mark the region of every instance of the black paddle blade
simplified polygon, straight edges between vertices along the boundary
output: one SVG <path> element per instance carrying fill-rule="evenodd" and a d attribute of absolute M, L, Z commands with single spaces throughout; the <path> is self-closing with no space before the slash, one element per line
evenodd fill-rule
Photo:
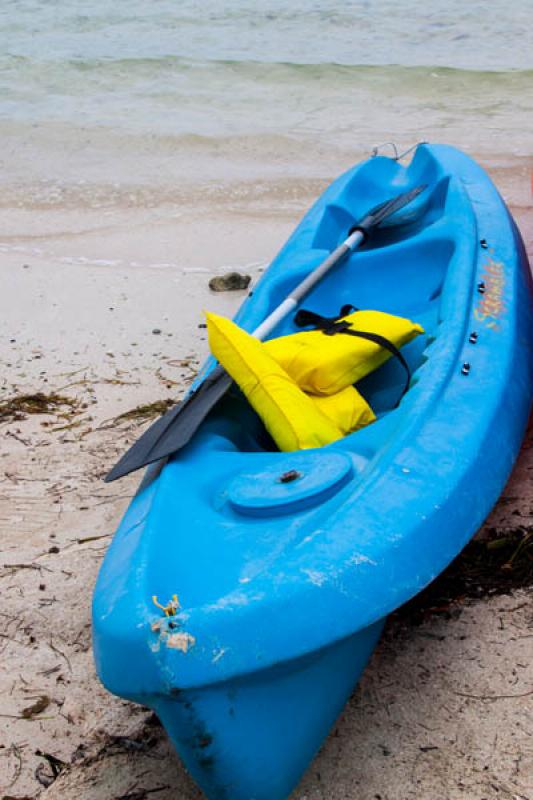
<path fill-rule="evenodd" d="M 378 205 L 368 212 L 363 219 L 352 227 L 349 232 L 360 231 L 365 235 L 365 241 L 371 230 L 375 229 L 386 219 L 410 203 L 422 192 L 427 188 L 427 184 L 422 184 L 406 192 L 400 194 Z"/>
<path fill-rule="evenodd" d="M 110 482 L 142 467 L 168 456 L 186 445 L 207 415 L 232 384 L 232 379 L 222 367 L 217 366 L 195 391 L 153 423 L 122 457 L 105 478 L 105 482 Z"/>

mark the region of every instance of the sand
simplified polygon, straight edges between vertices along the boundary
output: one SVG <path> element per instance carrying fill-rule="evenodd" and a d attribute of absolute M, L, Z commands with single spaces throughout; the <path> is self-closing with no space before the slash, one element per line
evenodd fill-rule
<path fill-rule="evenodd" d="M 92 800 L 201 798 L 151 712 L 108 695 L 96 679 L 91 652 L 90 602 L 97 571 L 110 538 L 138 482 L 137 475 L 105 486 L 102 477 L 142 428 L 140 420 L 116 420 L 118 415 L 142 404 L 181 396 L 207 351 L 201 308 L 232 314 L 245 293 L 210 294 L 208 278 L 232 268 L 250 273 L 255 281 L 323 182 L 319 177 L 293 189 L 278 181 L 258 198 L 245 182 L 228 203 L 200 194 L 192 205 L 172 196 L 154 204 L 141 197 L 96 209 L 73 197 L 50 204 L 12 204 L 4 209 L 0 253 L 2 292 L 0 298 L 0 401 L 23 392 L 55 392 L 76 402 L 52 415 L 34 415 L 0 424 L 3 445 L 0 454 L 0 697 L 0 797 Z M 363 679 L 293 797 L 299 800 L 442 800 L 460 798 L 525 800 L 533 797 L 533 672 L 531 662 L 533 607 L 531 590 L 521 589 L 508 594 L 459 603 L 453 615 L 431 615 L 420 625 L 391 619 Z M 525 445 L 510 485 L 492 518 L 502 528 L 531 523 L 533 450 Z M 510 170 L 505 164 L 493 167 L 493 175 L 513 202 L 531 254 L 533 243 L 527 163 Z"/>

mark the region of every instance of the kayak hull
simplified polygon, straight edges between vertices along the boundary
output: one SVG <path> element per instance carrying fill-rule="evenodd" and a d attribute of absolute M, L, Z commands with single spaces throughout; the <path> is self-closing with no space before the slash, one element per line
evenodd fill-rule
<path fill-rule="evenodd" d="M 356 219 L 377 203 L 424 182 L 428 187 L 406 211 L 328 275 L 310 295 L 305 306 L 331 317 L 345 304 L 399 314 L 420 323 L 426 333 L 402 349 L 413 376 L 409 390 L 397 407 L 404 379 L 400 366 L 390 361 L 356 386 L 377 413 L 377 422 L 326 447 L 292 454 L 277 452 L 267 445 L 259 422 L 239 396 L 228 396 L 211 414 L 189 444 L 166 464 L 150 467 L 109 548 L 96 585 L 93 608 L 95 660 L 99 676 L 110 691 L 153 708 L 159 714 L 187 768 L 212 800 L 282 800 L 288 796 L 357 682 L 388 614 L 417 594 L 451 562 L 483 522 L 503 488 L 517 456 L 528 419 L 533 393 L 532 307 L 531 276 L 520 235 L 495 187 L 481 168 L 459 151 L 443 145 L 422 145 L 407 168 L 383 156 L 367 160 L 335 181 L 307 214 L 236 316 L 240 326 L 251 331 L 315 265 L 337 246 Z M 301 492 L 297 480 L 280 487 L 279 476 L 292 467 L 309 478 L 314 491 Z M 151 600 L 155 594 L 164 605 L 176 594 L 181 607 L 168 617 Z M 273 334 L 282 336 L 296 329 L 289 318 Z M 199 380 L 214 367 L 209 359 Z"/>
<path fill-rule="evenodd" d="M 193 778 L 208 796 L 220 800 L 270 800 L 287 797 L 316 753 L 355 686 L 380 635 L 383 625 L 379 622 L 343 641 L 291 663 L 283 664 L 252 675 L 196 690 L 176 690 L 171 696 L 156 700 L 154 708 Z"/>

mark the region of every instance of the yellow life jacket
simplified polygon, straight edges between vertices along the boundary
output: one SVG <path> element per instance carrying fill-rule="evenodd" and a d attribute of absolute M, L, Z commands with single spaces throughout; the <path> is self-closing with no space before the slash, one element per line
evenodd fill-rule
<path fill-rule="evenodd" d="M 321 412 L 335 423 L 344 436 L 362 428 L 376 420 L 375 414 L 370 406 L 354 386 L 349 386 L 333 395 L 307 395 Z"/>
<path fill-rule="evenodd" d="M 264 423 L 280 450 L 289 451 L 319 447 L 341 438 L 348 433 L 376 420 L 372 410 L 355 388 L 350 386 L 343 391 L 329 397 L 316 398 L 306 394 L 269 353 L 266 346 L 229 320 L 214 314 L 206 313 L 209 344 L 212 353 L 239 386 Z"/>
<path fill-rule="evenodd" d="M 320 329 L 300 332 L 270 340 L 264 343 L 266 351 L 293 379 L 303 391 L 317 395 L 332 395 L 357 382 L 380 366 L 391 357 L 391 350 L 375 342 L 356 336 L 338 334 L 327 335 Z M 387 340 L 398 350 L 418 335 L 424 332 L 422 327 L 408 319 L 377 311 L 362 310 L 340 317 L 354 332 L 374 334 Z"/>

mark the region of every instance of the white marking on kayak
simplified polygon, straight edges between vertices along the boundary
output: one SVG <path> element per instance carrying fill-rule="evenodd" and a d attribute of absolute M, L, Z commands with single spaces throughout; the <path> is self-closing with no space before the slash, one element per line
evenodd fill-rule
<path fill-rule="evenodd" d="M 349 559 L 347 563 L 350 565 L 357 565 L 366 563 L 376 567 L 377 563 L 368 557 L 360 554 L 356 554 Z"/>
<path fill-rule="evenodd" d="M 215 663 L 221 659 L 226 652 L 228 648 L 221 648 L 215 655 L 212 660 L 212 663 Z"/>
<path fill-rule="evenodd" d="M 221 598 L 215 603 L 207 607 L 207 611 L 214 612 L 228 608 L 245 606 L 253 602 L 261 602 L 264 598 L 264 592 L 258 592 L 254 594 L 249 594 L 234 592 Z"/>
<path fill-rule="evenodd" d="M 311 541 L 317 536 L 323 533 L 324 533 L 324 529 L 317 529 L 302 539 L 297 545 L 299 547 L 310 542 Z"/>
<path fill-rule="evenodd" d="M 309 578 L 312 583 L 318 586 L 320 586 L 326 581 L 327 577 L 326 575 L 317 571 L 306 569 L 302 570 Z"/>

